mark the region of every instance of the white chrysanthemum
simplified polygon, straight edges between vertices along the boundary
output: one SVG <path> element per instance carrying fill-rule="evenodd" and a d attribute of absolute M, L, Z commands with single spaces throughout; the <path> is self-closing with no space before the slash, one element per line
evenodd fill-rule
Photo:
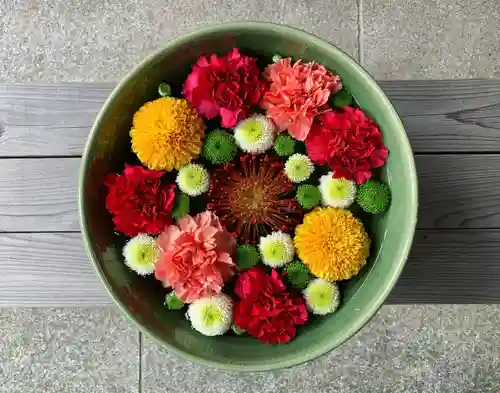
<path fill-rule="evenodd" d="M 232 321 L 233 309 L 233 304 L 232 300 L 229 296 L 222 294 L 219 295 L 206 297 L 197 300 L 190 304 L 187 311 L 186 316 L 191 323 L 192 327 L 199 332 L 207 336 L 215 336 L 224 334 L 230 329 Z"/>
<path fill-rule="evenodd" d="M 180 190 L 186 194 L 193 197 L 198 196 L 208 191 L 209 187 L 209 175 L 206 169 L 202 165 L 198 164 L 190 163 L 179 170 L 176 180 Z"/>
<path fill-rule="evenodd" d="M 277 231 L 260 238 L 259 248 L 262 256 L 262 262 L 266 265 L 275 268 L 281 267 L 293 260 L 295 252 L 292 239 L 290 235 L 280 231 Z"/>
<path fill-rule="evenodd" d="M 308 308 L 313 314 L 320 315 L 325 315 L 334 312 L 338 307 L 340 303 L 340 293 L 336 283 L 332 283 L 320 278 L 318 278 L 311 281 L 303 292 L 304 299 Z"/>
<path fill-rule="evenodd" d="M 125 259 L 125 264 L 131 269 L 140 275 L 147 275 L 153 273 L 158 256 L 158 247 L 154 238 L 144 234 L 139 234 L 128 241 L 123 249 L 123 255 Z"/>
<path fill-rule="evenodd" d="M 260 154 L 268 150 L 273 146 L 275 130 L 274 124 L 266 117 L 262 115 L 254 115 L 238 123 L 234 130 L 234 137 L 238 146 L 245 152 L 252 154 Z"/>
<path fill-rule="evenodd" d="M 355 182 L 344 178 L 333 178 L 333 172 L 329 172 L 328 174 L 324 175 L 320 178 L 320 183 L 319 188 L 321 193 L 323 205 L 332 207 L 343 208 L 347 208 L 354 202 L 356 195 L 356 186 Z"/>
<path fill-rule="evenodd" d="M 306 155 L 298 153 L 295 153 L 286 160 L 285 167 L 285 172 L 287 176 L 291 181 L 295 183 L 299 183 L 306 180 L 310 177 L 314 170 L 314 165 L 309 157 Z"/>

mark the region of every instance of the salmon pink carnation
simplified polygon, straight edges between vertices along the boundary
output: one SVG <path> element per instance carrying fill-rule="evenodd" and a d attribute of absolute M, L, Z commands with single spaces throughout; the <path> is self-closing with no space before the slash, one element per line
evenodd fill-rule
<path fill-rule="evenodd" d="M 329 109 L 326 105 L 331 93 L 339 91 L 342 87 L 339 77 L 332 74 L 325 67 L 314 62 L 304 64 L 299 60 L 292 65 L 290 58 L 285 58 L 267 67 L 264 73 L 265 78 L 270 82 L 270 88 L 264 95 L 260 105 L 267 110 L 267 116 L 273 120 L 280 132 L 288 129 L 289 134 L 297 140 L 305 141 L 315 117 Z"/>
<path fill-rule="evenodd" d="M 322 165 L 327 164 L 333 171 L 333 178 L 345 178 L 349 180 L 355 180 L 357 184 L 362 184 L 372 177 L 372 169 L 380 167 L 386 162 L 388 151 L 383 142 L 382 135 L 377 125 L 358 108 L 345 107 L 341 110 L 336 112 L 329 112 L 319 116 L 319 122 L 314 124 L 305 142 L 309 157 L 317 164 Z"/>
<path fill-rule="evenodd" d="M 166 285 L 171 285 L 177 296 L 185 303 L 190 303 L 203 297 L 215 295 L 221 293 L 224 283 L 234 274 L 236 269 L 232 257 L 237 241 L 221 225 L 217 216 L 206 210 L 194 217 L 187 215 L 178 220 L 177 225 L 169 225 L 156 241 L 160 250 L 160 254 L 155 270 L 155 277 Z"/>
<path fill-rule="evenodd" d="M 246 119 L 252 112 L 252 107 L 260 102 L 266 84 L 260 78 L 260 71 L 256 63 L 256 59 L 240 54 L 236 47 L 230 52 L 220 58 L 213 53 L 209 58 L 204 56 L 200 57 L 185 82 L 183 93 L 191 105 L 197 109 L 200 115 L 207 119 L 211 119 L 221 115 L 221 124 L 223 128 L 233 128 L 241 120 Z"/>

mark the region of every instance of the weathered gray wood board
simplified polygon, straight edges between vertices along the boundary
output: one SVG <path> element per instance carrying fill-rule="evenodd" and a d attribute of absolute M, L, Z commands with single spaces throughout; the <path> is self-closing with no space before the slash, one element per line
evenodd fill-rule
<path fill-rule="evenodd" d="M 380 82 L 382 86 L 400 114 L 407 130 L 413 148 L 416 153 L 433 152 L 500 152 L 500 81 L 490 80 L 472 80 L 458 81 L 400 81 Z M 114 85 L 110 84 L 63 84 L 43 86 L 7 85 L 0 86 L 0 157 L 49 156 L 78 156 L 82 152 L 86 137 L 95 117 Z"/>
<path fill-rule="evenodd" d="M 500 230 L 494 229 L 473 229 L 471 230 L 418 230 L 416 234 L 413 248 L 410 257 L 401 277 L 386 303 L 391 304 L 436 303 L 447 304 L 451 303 L 472 304 L 500 303 Z"/>
<path fill-rule="evenodd" d="M 419 182 L 420 203 L 418 228 L 500 228 L 500 154 L 466 154 L 454 155 L 417 155 L 416 159 Z"/>
<path fill-rule="evenodd" d="M 388 299 L 387 304 L 437 303 L 498 303 L 500 299 L 500 280 L 498 256 L 500 255 L 500 230 L 418 230 L 416 236 L 413 250 L 402 276 Z M 12 233 L 0 235 L 0 307 L 19 306 L 78 306 L 111 304 L 111 300 L 87 259 L 79 233 Z"/>
<path fill-rule="evenodd" d="M 439 228 L 500 228 L 500 154 L 478 154 L 452 155 L 416 155 L 416 161 L 420 185 L 420 214 L 418 227 L 426 229 Z M 79 231 L 76 188 L 80 159 L 76 158 L 18 158 L 0 159 L 0 232 L 48 232 Z"/>
<path fill-rule="evenodd" d="M 411 81 L 383 82 L 382 86 L 402 116 L 415 152 L 420 184 L 420 217 L 413 251 L 401 278 L 387 303 L 500 303 L 500 181 L 500 81 L 469 81 Z M 89 130 L 96 114 L 112 88 L 111 84 L 71 84 L 47 86 L 0 86 L 0 307 L 25 306 L 97 305 L 111 302 L 86 257 L 79 233 L 76 187 L 81 153 Z"/>
<path fill-rule="evenodd" d="M 104 287 L 100 282 L 86 256 L 80 233 L 28 233 L 12 234 L 0 234 L 0 307 L 19 306 L 78 306 L 107 304 L 111 303 L 111 298 L 107 295 Z"/>
<path fill-rule="evenodd" d="M 456 152 L 500 152 L 500 80 L 456 80 L 448 81 L 431 80 L 427 81 L 387 81 L 379 83 L 391 100 L 402 119 L 409 136 L 413 150 L 417 153 L 431 152 L 435 153 Z"/>
<path fill-rule="evenodd" d="M 36 156 L 78 156 L 82 154 L 87 135 L 100 108 L 113 88 L 112 84 L 69 84 L 65 85 L 50 85 L 44 86 L 14 85 L 0 86 L 0 156 L 5 157 Z"/>
<path fill-rule="evenodd" d="M 77 213 L 76 194 L 80 158 L 29 158 L 23 159 L 15 158 L 13 159 L 0 159 L 0 232 L 29 232 L 52 231 L 62 232 L 79 230 L 79 225 Z"/>

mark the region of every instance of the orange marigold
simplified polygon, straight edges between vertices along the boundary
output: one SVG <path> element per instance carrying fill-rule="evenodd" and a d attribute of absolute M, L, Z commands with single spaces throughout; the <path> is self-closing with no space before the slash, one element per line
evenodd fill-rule
<path fill-rule="evenodd" d="M 350 211 L 337 208 L 329 207 L 325 208 L 318 208 L 305 215 L 303 223 L 296 227 L 294 242 L 299 257 L 315 276 L 331 281 L 345 280 L 357 275 L 364 265 L 369 254 L 370 239 L 361 222 L 353 216 Z"/>
<path fill-rule="evenodd" d="M 199 155 L 202 150 L 205 126 L 195 109 L 191 107 L 186 100 L 169 97 L 163 97 L 145 104 L 134 114 L 133 124 L 130 134 L 132 141 L 132 149 L 142 163 L 150 169 L 169 171 L 180 168 Z"/>

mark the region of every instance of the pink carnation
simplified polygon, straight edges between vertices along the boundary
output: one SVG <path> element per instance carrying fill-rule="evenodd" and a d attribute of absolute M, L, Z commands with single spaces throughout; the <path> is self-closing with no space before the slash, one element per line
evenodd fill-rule
<path fill-rule="evenodd" d="M 160 254 L 155 271 L 155 275 L 158 280 L 162 281 L 165 286 L 171 285 L 177 296 L 184 302 L 192 302 L 202 297 L 209 296 L 221 293 L 224 284 L 236 271 L 231 255 L 234 251 L 236 242 L 232 235 L 222 227 L 217 216 L 207 210 L 194 217 L 187 215 L 180 219 L 177 224 L 168 226 L 158 238 L 157 243 L 160 249 Z"/>
<path fill-rule="evenodd" d="M 315 117 L 320 114 L 329 110 L 326 105 L 331 93 L 339 91 L 342 87 L 339 77 L 332 74 L 323 66 L 313 62 L 304 64 L 299 60 L 292 65 L 289 57 L 267 67 L 264 73 L 265 78 L 270 82 L 269 90 L 265 93 L 260 105 L 267 110 L 267 116 L 273 120 L 280 132 L 288 129 L 289 134 L 296 139 L 302 141 L 306 139 Z"/>

